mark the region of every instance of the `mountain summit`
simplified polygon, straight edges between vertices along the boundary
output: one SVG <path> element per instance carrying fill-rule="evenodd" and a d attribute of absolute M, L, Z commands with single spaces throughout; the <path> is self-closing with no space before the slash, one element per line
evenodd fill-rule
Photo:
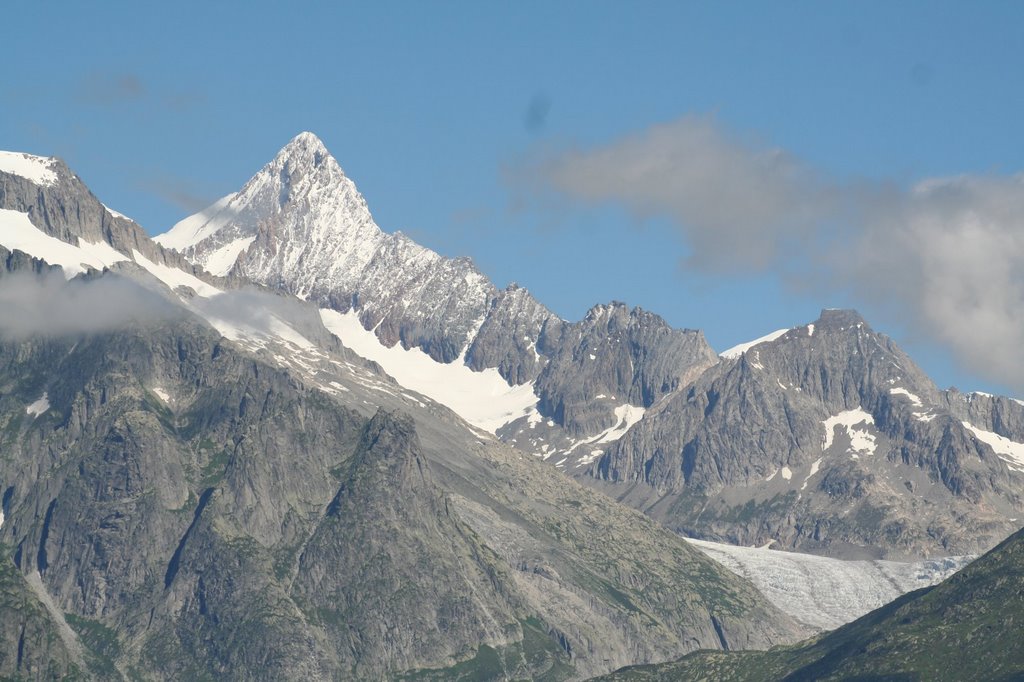
<path fill-rule="evenodd" d="M 540 413 L 575 437 L 589 437 L 630 421 L 623 415 L 634 414 L 717 360 L 700 332 L 674 330 L 653 314 L 630 313 L 619 304 L 620 313 L 573 323 L 564 322 L 514 283 L 501 291 L 466 258 L 446 258 L 398 233 L 383 232 L 374 222 L 361 195 L 315 135 L 303 133 L 294 138 L 236 194 L 229 195 L 202 212 L 181 222 L 155 240 L 182 253 L 187 259 L 215 273 L 228 274 L 286 291 L 324 308 L 359 320 L 334 320 L 359 335 L 352 322 L 371 332 L 384 348 L 419 349 L 438 363 L 465 365 L 475 372 L 496 370 L 511 387 L 535 383 L 541 404 Z M 534 422 L 518 424 L 535 435 L 532 452 L 551 451 L 552 433 L 542 437 Z M 613 329 L 630 343 L 603 343 Z M 389 372 L 401 373 L 381 357 L 373 357 Z M 521 410 L 507 419 L 506 424 L 524 415 Z M 494 401 L 490 391 L 479 400 Z M 405 365 L 416 355 L 400 358 Z M 580 393 L 584 385 L 593 393 Z"/>

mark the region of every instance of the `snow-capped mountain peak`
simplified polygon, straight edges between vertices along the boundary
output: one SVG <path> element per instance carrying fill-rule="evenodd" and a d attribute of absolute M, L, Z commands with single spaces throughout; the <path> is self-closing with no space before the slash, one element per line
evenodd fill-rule
<path fill-rule="evenodd" d="M 214 274 L 225 275 L 238 265 L 243 255 L 258 237 L 262 243 L 245 262 L 244 272 L 259 279 L 273 270 L 292 271 L 300 267 L 309 277 L 293 290 L 304 297 L 317 288 L 314 280 L 326 268 L 336 271 L 364 267 L 383 235 L 374 222 L 364 199 L 319 138 L 312 133 L 304 132 L 295 137 L 238 192 L 225 197 L 203 211 L 178 223 L 166 233 L 155 238 L 158 243 L 181 252 L 194 262 Z"/>
<path fill-rule="evenodd" d="M 55 184 L 58 178 L 53 166 L 57 163 L 57 159 L 16 152 L 0 151 L 0 171 L 16 175 L 29 180 L 39 185 L 48 186 Z"/>

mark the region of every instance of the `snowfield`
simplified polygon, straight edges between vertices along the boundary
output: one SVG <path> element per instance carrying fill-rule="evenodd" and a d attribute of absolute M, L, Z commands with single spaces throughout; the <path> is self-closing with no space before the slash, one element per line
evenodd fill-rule
<path fill-rule="evenodd" d="M 935 584 L 947 578 L 972 560 L 973 556 L 950 557 L 912 562 L 841 560 L 800 553 L 731 545 L 688 538 L 690 543 L 735 573 L 750 580 L 777 607 L 802 623 L 821 630 L 830 630 L 849 622 L 889 602 L 907 592 Z"/>
<path fill-rule="evenodd" d="M 100 270 L 117 262 L 129 260 L 126 256 L 116 251 L 105 242 L 91 243 L 80 239 L 78 246 L 67 243 L 45 233 L 33 224 L 26 213 L 7 209 L 0 209 L 0 245 L 12 251 L 18 250 L 53 265 L 61 266 L 67 279 L 84 272 L 90 267 Z"/>
<path fill-rule="evenodd" d="M 58 179 L 56 172 L 51 168 L 56 159 L 16 152 L 0 151 L 0 170 L 29 180 L 41 186 L 50 186 L 56 183 Z"/>
<path fill-rule="evenodd" d="M 383 345 L 372 331 L 364 329 L 355 311 L 342 314 L 330 309 L 321 309 L 320 315 L 325 327 L 341 340 L 344 345 L 362 357 L 376 362 L 403 387 L 420 393 L 451 409 L 468 422 L 492 434 L 505 424 L 527 415 L 539 400 L 533 390 L 533 382 L 511 387 L 494 367 L 480 372 L 472 371 L 460 358 L 449 364 L 437 362 L 418 348 L 406 350 L 399 344 L 389 348 Z M 623 413 L 619 418 L 627 421 L 630 417 Z"/>
<path fill-rule="evenodd" d="M 1008 466 L 1019 471 L 1024 471 L 1024 444 L 1013 441 L 996 433 L 978 428 L 967 422 L 962 422 L 963 426 L 970 431 L 981 441 L 989 445 Z"/>

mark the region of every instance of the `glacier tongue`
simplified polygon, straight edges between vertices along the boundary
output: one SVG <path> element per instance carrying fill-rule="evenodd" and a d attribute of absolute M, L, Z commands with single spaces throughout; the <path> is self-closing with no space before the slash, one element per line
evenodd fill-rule
<path fill-rule="evenodd" d="M 731 545 L 692 539 L 687 540 L 735 573 L 750 580 L 775 605 L 801 622 L 822 630 L 833 629 L 891 601 L 906 592 L 935 584 L 947 578 L 972 560 L 972 556 L 950 557 L 912 562 L 842 560 L 800 553 Z"/>

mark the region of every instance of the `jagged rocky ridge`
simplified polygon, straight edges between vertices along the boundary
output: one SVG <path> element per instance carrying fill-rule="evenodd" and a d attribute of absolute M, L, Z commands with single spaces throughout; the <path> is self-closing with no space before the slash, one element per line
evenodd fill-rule
<path fill-rule="evenodd" d="M 82 275 L 65 286 L 81 287 L 112 281 L 136 288 L 158 313 L 109 330 L 0 339 L 0 474 L 4 519 L 0 534 L 16 573 L 33 578 L 64 620 L 88 676 L 103 678 L 378 679 L 408 674 L 445 679 L 468 670 L 495 677 L 580 678 L 631 662 L 667 659 L 694 648 L 768 646 L 803 632 L 752 588 L 647 519 L 586 490 L 532 458 L 477 434 L 448 410 L 406 391 L 313 328 L 319 319 L 301 301 L 274 300 L 278 336 L 226 338 L 209 323 L 212 277 L 169 289 L 128 257 L 105 272 Z M 1 277 L 61 278 L 37 258 L 3 249 Z M 53 658 L 51 670 L 69 670 L 57 645 L 50 654 L 40 644 L 25 661 Z M 92 201 L 85 195 L 67 198 L 66 205 Z"/>
<path fill-rule="evenodd" d="M 494 367 L 512 384 L 536 383 L 540 411 L 572 437 L 595 434 L 616 424 L 615 407 L 626 403 L 645 408 L 715 361 L 715 356 L 700 332 L 672 329 L 655 315 L 619 305 L 595 307 L 581 323 L 563 322 L 515 283 L 500 291 L 466 258 L 449 259 L 414 243 L 401 233 L 384 233 L 374 222 L 363 198 L 315 134 L 301 133 L 237 193 L 228 196 L 202 212 L 180 222 L 155 240 L 217 274 L 228 274 L 281 289 L 338 312 L 356 311 L 364 328 L 372 329 L 383 345 L 419 348 L 439 362 L 463 362 L 476 371 Z M 620 402 L 591 400 L 602 393 Z"/>
<path fill-rule="evenodd" d="M 692 385 L 664 400 L 593 465 L 593 473 L 603 480 L 623 484 L 650 513 L 682 532 L 749 545 L 775 541 L 785 547 L 825 553 L 871 557 L 880 551 L 892 557 L 919 557 L 982 552 L 1019 527 L 1023 462 L 998 453 L 963 422 L 968 418 L 984 429 L 999 431 L 1021 442 L 1024 406 L 1007 399 L 963 400 L 956 394 L 941 392 L 889 338 L 875 332 L 853 311 L 827 310 L 815 322 L 759 344 L 703 373 Z"/>

